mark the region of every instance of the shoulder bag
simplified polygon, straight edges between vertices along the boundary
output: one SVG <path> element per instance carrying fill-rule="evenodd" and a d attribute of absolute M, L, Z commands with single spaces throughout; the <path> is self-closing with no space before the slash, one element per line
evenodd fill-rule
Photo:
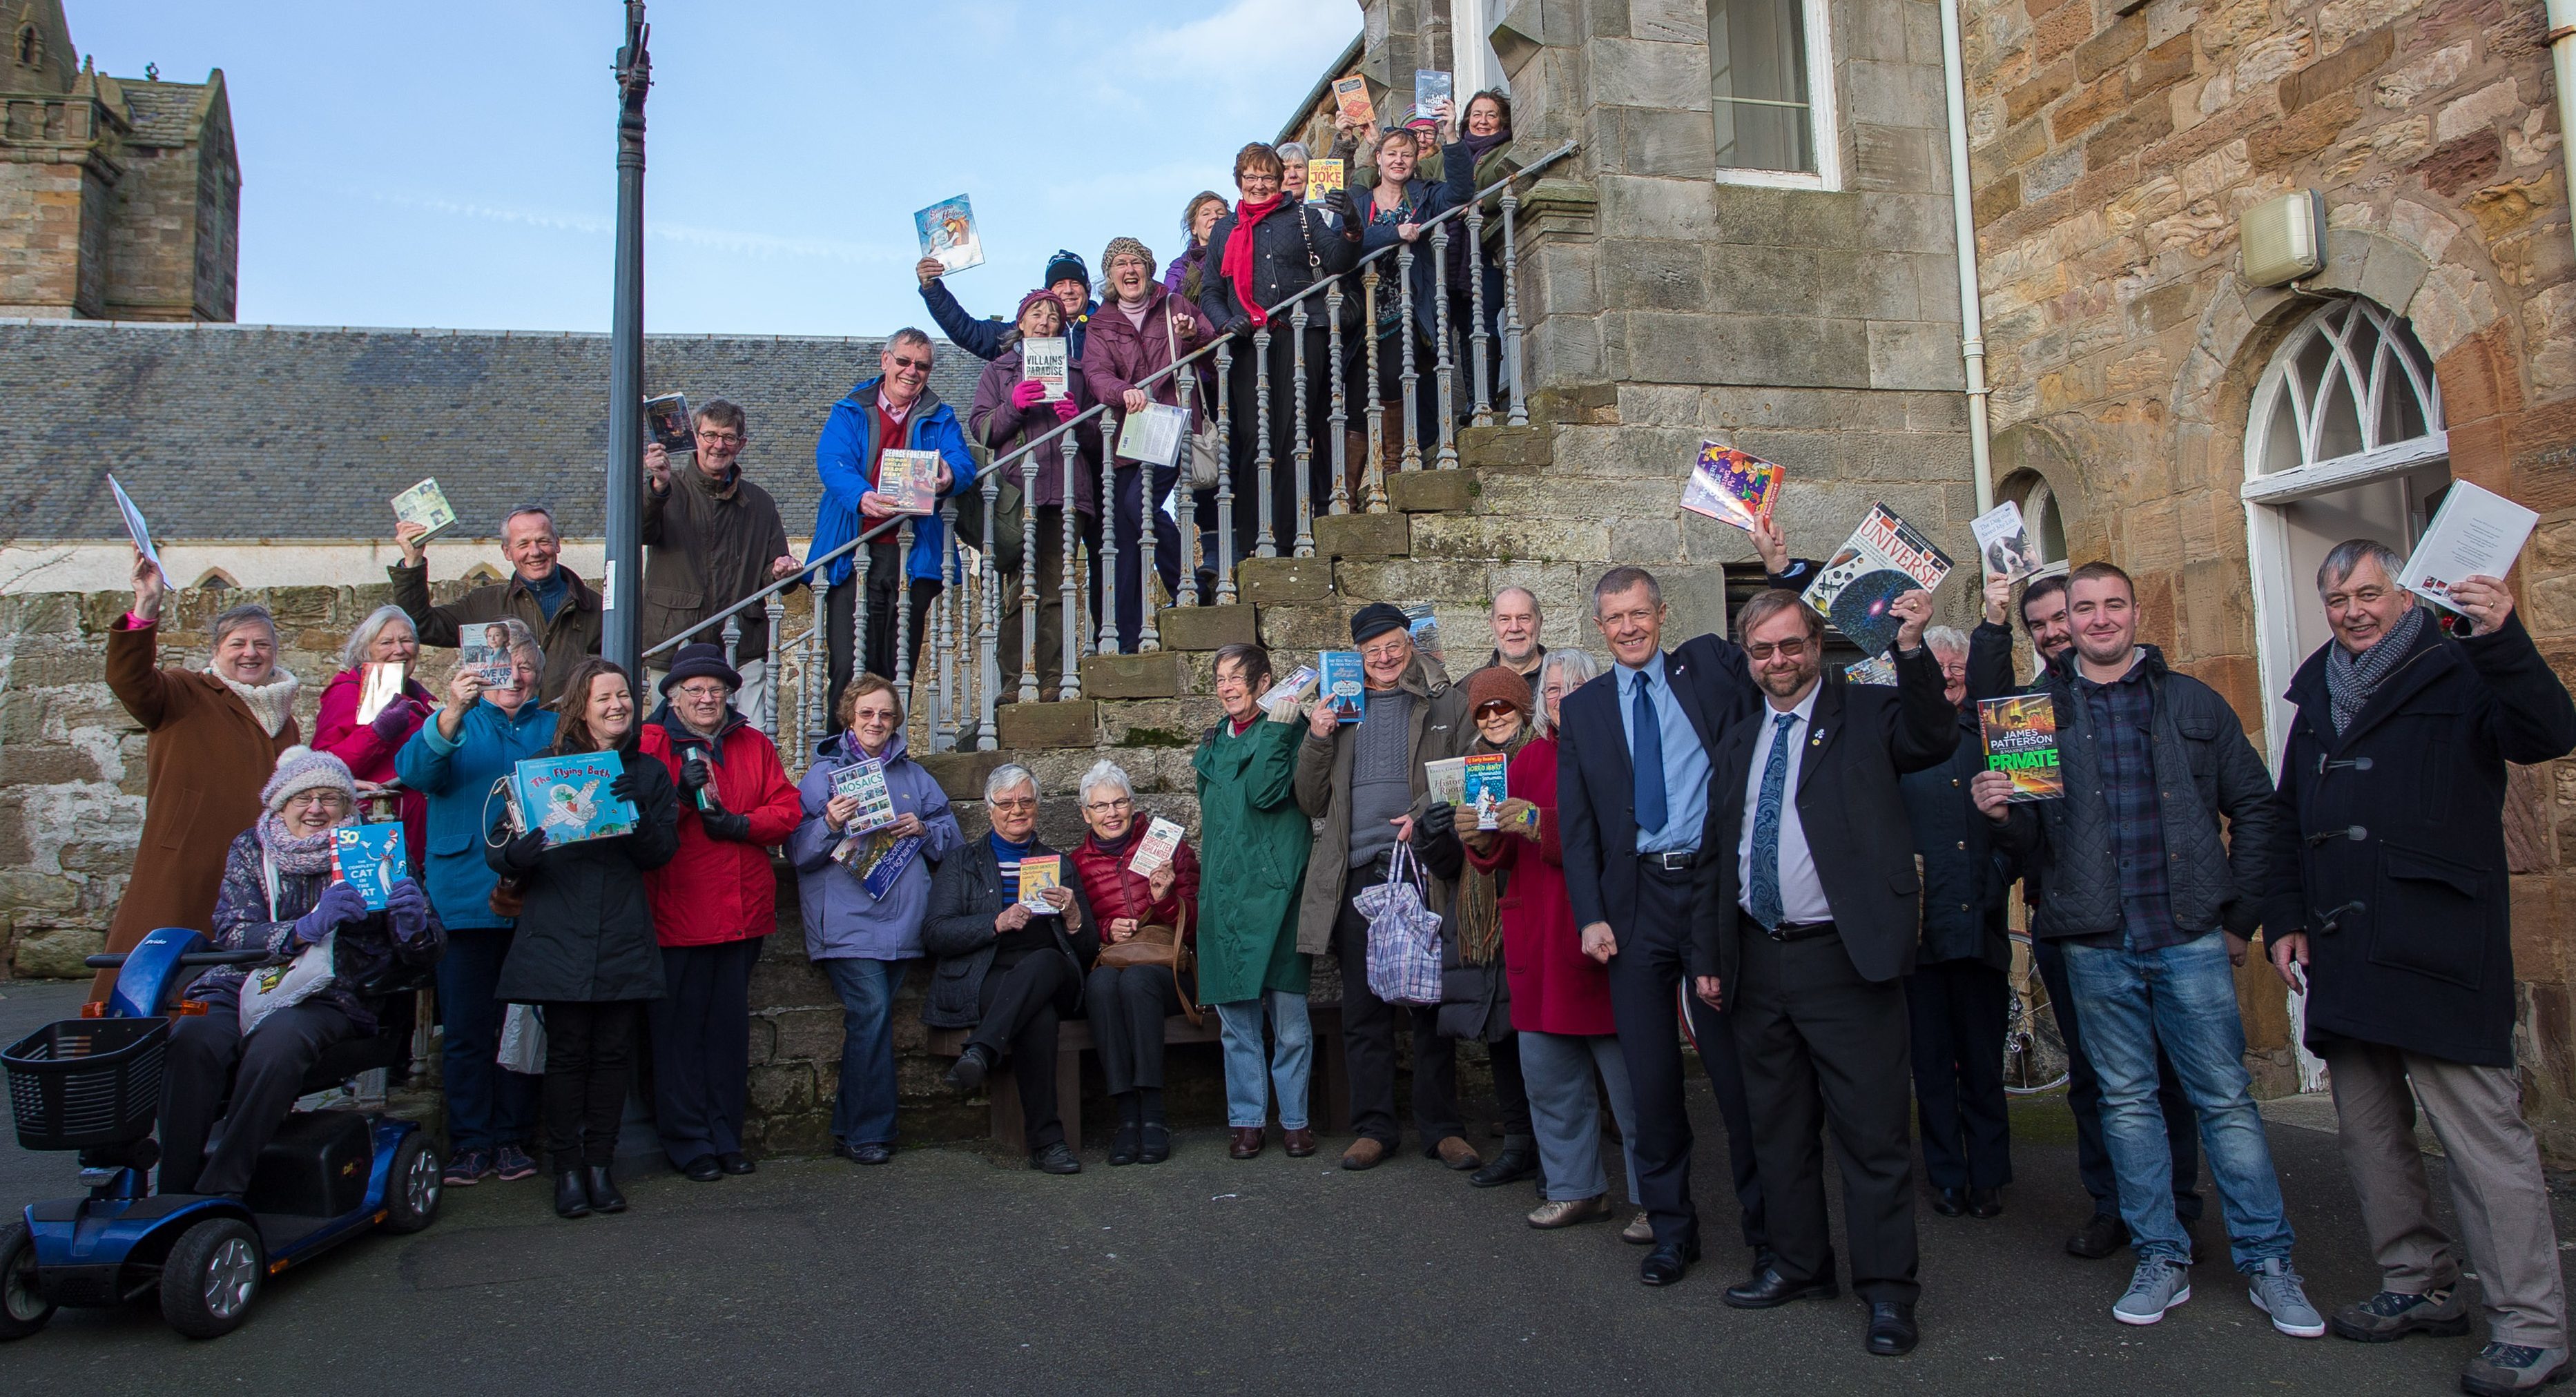
<path fill-rule="evenodd" d="M 1201 404 L 1197 422 L 1189 428 L 1182 446 L 1184 456 L 1183 482 L 1192 492 L 1216 489 L 1225 464 L 1219 451 L 1213 411 L 1205 404 L 1206 393 L 1195 395 Z M 1177 365 L 1181 357 L 1171 318 L 1171 298 L 1167 297 L 1165 305 L 1165 322 L 1171 362 Z M 1181 373 L 1195 373 L 1195 369 L 1175 371 L 1175 378 Z"/>
<path fill-rule="evenodd" d="M 1195 972 L 1195 957 L 1187 941 L 1189 906 L 1183 901 L 1177 926 L 1143 923 L 1129 940 L 1110 945 L 1105 938 L 1095 964 L 1115 969 L 1162 966 L 1171 969 L 1177 998 L 1193 1027 L 1203 1022 L 1203 1012 L 1194 999 L 1191 982 Z M 1132 895 L 1125 882 L 1124 866 L 1118 870 L 1123 896 L 1132 915 Z"/>

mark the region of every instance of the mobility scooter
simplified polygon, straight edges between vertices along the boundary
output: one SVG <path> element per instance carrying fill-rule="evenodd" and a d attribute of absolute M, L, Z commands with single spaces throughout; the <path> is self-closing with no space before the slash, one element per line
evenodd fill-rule
<path fill-rule="evenodd" d="M 170 1032 L 169 1006 L 204 966 L 266 963 L 265 951 L 215 951 L 195 930 L 163 927 L 124 954 L 88 958 L 94 968 L 122 967 L 113 995 L 89 1017 L 55 1022 L 1 1051 L 21 1148 L 77 1152 L 87 1195 L 34 1203 L 0 1232 L 0 1340 L 17 1340 L 41 1330 L 58 1306 L 111 1307 L 154 1294 L 169 1326 L 194 1339 L 221 1336 L 242 1324 L 268 1277 L 373 1228 L 408 1234 L 431 1224 L 440 1200 L 441 1166 L 431 1141 L 414 1122 L 343 1109 L 294 1112 L 267 1143 L 243 1197 L 156 1193 L 149 1182 L 160 1151 L 152 1138 Z M 378 1032 L 327 1048 L 302 1083 L 306 1093 L 330 1090 L 360 1072 L 384 1067 L 395 1080 L 408 1070 L 417 989 L 426 972 L 400 968 L 360 992 L 383 1003 Z"/>

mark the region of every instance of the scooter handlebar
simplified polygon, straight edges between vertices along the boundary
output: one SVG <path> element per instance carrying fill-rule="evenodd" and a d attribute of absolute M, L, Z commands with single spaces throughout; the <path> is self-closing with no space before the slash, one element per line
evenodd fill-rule
<path fill-rule="evenodd" d="M 184 966 L 249 965 L 264 963 L 274 958 L 265 950 L 234 950 L 187 953 L 177 958 L 177 964 Z M 113 969 L 122 967 L 127 957 L 123 953 L 90 955 L 83 961 L 87 967 L 95 969 Z"/>

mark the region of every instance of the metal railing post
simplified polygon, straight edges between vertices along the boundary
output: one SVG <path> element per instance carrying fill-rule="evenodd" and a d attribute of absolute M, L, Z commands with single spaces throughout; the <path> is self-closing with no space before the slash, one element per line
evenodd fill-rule
<path fill-rule="evenodd" d="M 1399 435 L 1403 443 L 1399 470 L 1408 471 L 1423 469 L 1422 445 L 1418 428 L 1419 402 L 1419 375 L 1417 367 L 1418 320 L 1411 272 L 1416 253 L 1410 243 L 1399 244 L 1398 263 L 1401 357 L 1401 417 Z"/>
<path fill-rule="evenodd" d="M 1074 573 L 1076 557 L 1078 518 L 1075 472 L 1078 468 L 1078 452 L 1060 451 L 1060 478 L 1062 489 L 1063 546 L 1059 571 L 1061 615 L 1061 675 L 1056 697 L 1061 701 L 1080 697 L 1079 659 L 1081 648 L 1081 631 Z M 1024 479 L 1030 466 L 1024 463 Z"/>
<path fill-rule="evenodd" d="M 1101 546 L 1095 553 L 1093 566 L 1099 579 L 1100 615 L 1096 617 L 1098 654 L 1122 653 L 1125 639 L 1119 634 L 1120 582 L 1117 564 L 1119 546 L 1114 533 L 1118 509 L 1115 499 L 1115 455 L 1114 444 L 1117 422 L 1116 410 L 1103 404 L 1102 411 L 1104 454 L 1100 475 L 1100 517 L 1102 521 Z"/>
<path fill-rule="evenodd" d="M 1292 467 L 1295 474 L 1294 489 L 1296 529 L 1291 551 L 1295 557 L 1311 557 L 1315 553 L 1312 526 L 1311 471 L 1313 452 L 1310 434 L 1306 328 L 1309 320 L 1306 301 L 1298 300 L 1291 313 L 1292 353 L 1292 390 L 1295 398 L 1292 432 Z"/>
<path fill-rule="evenodd" d="M 1329 513 L 1344 514 L 1352 512 L 1352 498 L 1348 486 L 1347 399 L 1340 313 L 1346 300 L 1337 277 L 1326 295 L 1330 384 L 1330 410 L 1328 422 L 1332 484 Z"/>
<path fill-rule="evenodd" d="M 1377 301 L 1380 273 L 1373 263 L 1365 269 L 1362 280 L 1363 324 L 1365 373 L 1364 406 L 1367 425 L 1367 449 L 1364 509 L 1372 513 L 1388 512 L 1384 480 L 1386 442 L 1380 388 L 1380 353 L 1377 326 Z"/>
<path fill-rule="evenodd" d="M 1523 362 L 1523 333 L 1518 302 L 1515 230 L 1519 200 L 1507 181 L 1501 196 L 1504 304 L 1503 346 L 1509 398 L 1508 425 L 1525 427 L 1528 423 Z"/>
<path fill-rule="evenodd" d="M 1490 339 L 1482 281 L 1482 199 L 1474 199 L 1468 204 L 1464 219 L 1467 235 L 1464 253 L 1470 297 L 1471 324 L 1469 329 L 1470 379 L 1472 386 L 1472 424 L 1478 426 L 1491 425 L 1493 418 L 1489 388 L 1488 359 Z"/>
<path fill-rule="evenodd" d="M 1437 468 L 1450 468 L 1458 464 L 1454 444 L 1454 361 L 1447 281 L 1448 226 L 1445 221 L 1432 225 L 1433 290 L 1438 432 Z"/>
<path fill-rule="evenodd" d="M 1255 504 L 1258 526 L 1254 556 L 1265 558 L 1277 557 L 1273 500 L 1273 467 L 1271 425 L 1274 410 L 1270 395 L 1269 364 L 1270 329 L 1267 323 L 1254 332 L 1256 419 L 1255 467 L 1257 499 Z"/>
<path fill-rule="evenodd" d="M 1218 538 L 1216 548 L 1218 558 L 1216 599 L 1219 604 L 1232 604 L 1238 599 L 1233 569 L 1236 561 L 1231 456 L 1231 380 L 1229 375 L 1232 352 L 1231 337 L 1220 341 L 1216 354 L 1219 396 L 1217 415 L 1217 431 L 1220 465 L 1216 504 Z"/>

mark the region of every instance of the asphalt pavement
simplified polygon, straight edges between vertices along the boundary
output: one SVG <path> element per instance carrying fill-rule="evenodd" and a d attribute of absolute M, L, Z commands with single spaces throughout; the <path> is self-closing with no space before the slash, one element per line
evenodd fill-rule
<path fill-rule="evenodd" d="M 2156 1328 L 2124 1328 L 2109 1317 L 2129 1262 L 2071 1259 L 2060 1244 L 2089 1206 L 2074 1176 L 2071 1118 L 2056 1096 L 2015 1102 L 2015 1181 L 1999 1220 L 1943 1219 L 1921 1207 L 1924 1344 L 1902 1360 L 1862 1352 L 1863 1308 L 1850 1298 L 1755 1314 L 1724 1309 L 1719 1292 L 1743 1273 L 1714 1105 L 1694 1087 L 1707 1261 L 1675 1288 L 1645 1289 L 1615 1221 L 1542 1234 L 1521 1223 L 1534 1200 L 1527 1184 L 1481 1191 L 1412 1150 L 1364 1175 L 1332 1168 L 1339 1141 L 1311 1160 L 1228 1161 L 1221 1129 L 1184 1129 L 1169 1163 L 1110 1170 L 1095 1145 L 1080 1177 L 1050 1178 L 977 1146 L 913 1149 L 872 1170 L 829 1159 L 766 1160 L 756 1175 L 703 1185 L 657 1170 L 628 1178 L 629 1214 L 567 1222 L 552 1217 L 544 1180 L 450 1191 L 438 1224 L 413 1237 L 368 1236 L 276 1279 L 241 1332 L 203 1344 L 173 1336 L 150 1306 L 59 1314 L 46 1332 L 0 1350 L 0 1386 L 13 1393 L 75 1394 L 214 1390 L 571 1393 L 646 1391 L 1468 1392 L 1683 1391 L 2148 1394 L 2446 1392 L 2483 1336 L 2371 1346 L 2276 1335 L 2220 1254 L 2194 1268 L 2195 1297 Z M 2270 1129 L 2312 1295 L 2328 1308 L 2375 1289 L 2331 1134 L 2276 1122 Z M 72 1192 L 68 1157 L 24 1153 L 0 1146 L 0 1189 L 11 1202 Z M 0 983 L 0 1031 L 11 1036 L 77 1002 L 77 987 Z"/>

